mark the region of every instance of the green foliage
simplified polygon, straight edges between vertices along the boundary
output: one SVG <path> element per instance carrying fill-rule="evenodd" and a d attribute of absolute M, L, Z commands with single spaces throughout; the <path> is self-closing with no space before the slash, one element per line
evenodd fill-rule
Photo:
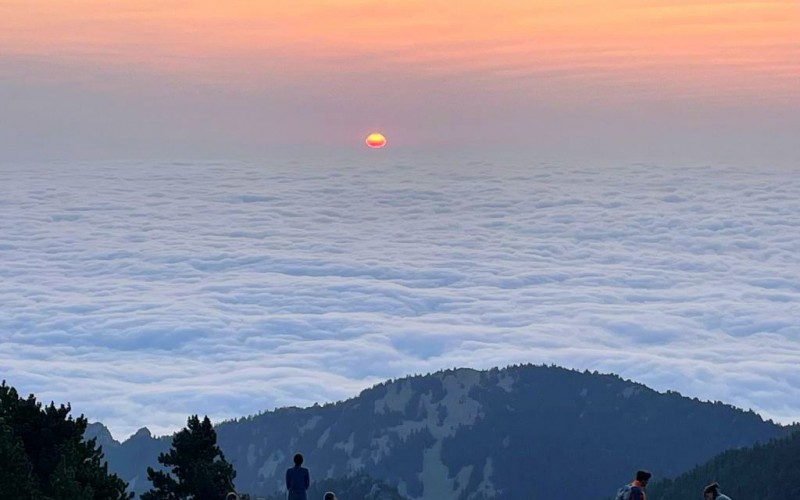
<path fill-rule="evenodd" d="M 147 468 L 148 479 L 153 485 L 153 489 L 141 496 L 142 500 L 220 500 L 234 488 L 232 482 L 236 474 L 217 445 L 217 437 L 209 418 L 205 417 L 202 422 L 196 414 L 188 419 L 187 427 L 173 436 L 172 447 L 168 453 L 161 453 L 157 460 L 170 471 L 157 471 L 150 467 Z"/>
<path fill-rule="evenodd" d="M 32 468 L 28 460 L 21 440 L 15 436 L 11 427 L 0 421 L 0 490 L 8 500 L 29 500 L 39 489 L 31 472 Z"/>
<path fill-rule="evenodd" d="M 800 433 L 795 433 L 788 438 L 773 440 L 764 445 L 758 444 L 750 448 L 736 449 L 724 452 L 709 462 L 671 480 L 664 480 L 649 487 L 648 497 L 663 500 L 682 500 L 688 498 L 700 498 L 705 485 L 715 481 L 720 483 L 721 491 L 735 500 L 751 498 L 768 498 L 772 500 L 797 500 L 800 496 Z"/>
<path fill-rule="evenodd" d="M 126 492 L 126 483 L 113 474 L 109 474 L 101 450 L 93 439 L 86 442 L 83 437 L 88 422 L 83 416 L 73 419 L 69 414 L 71 410 L 70 405 L 57 407 L 52 403 L 44 408 L 32 394 L 26 399 L 21 398 L 13 387 L 7 386 L 4 380 L 0 386 L 0 488 L 4 500 L 29 499 L 54 500 L 120 500 L 132 498 L 132 494 Z"/>

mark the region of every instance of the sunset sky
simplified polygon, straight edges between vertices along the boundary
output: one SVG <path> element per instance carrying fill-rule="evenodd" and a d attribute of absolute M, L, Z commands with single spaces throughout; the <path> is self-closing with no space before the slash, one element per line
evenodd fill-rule
<path fill-rule="evenodd" d="M 796 132 L 800 127 L 800 5 L 794 0 L 746 2 L 709 0 L 498 0 L 413 0 L 380 2 L 350 0 L 258 1 L 0 0 L 0 143 L 3 159 L 46 158 L 253 157 L 284 148 L 363 147 L 363 138 L 372 130 L 384 131 L 394 148 L 530 148 L 555 155 L 573 153 L 629 159 L 721 160 L 736 159 L 786 163 L 797 159 Z"/>

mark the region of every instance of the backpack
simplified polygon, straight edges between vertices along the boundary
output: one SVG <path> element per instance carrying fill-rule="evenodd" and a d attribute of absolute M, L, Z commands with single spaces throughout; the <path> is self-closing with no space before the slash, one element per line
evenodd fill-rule
<path fill-rule="evenodd" d="M 627 484 L 620 488 L 617 493 L 615 500 L 630 500 L 632 488 L 632 484 Z"/>

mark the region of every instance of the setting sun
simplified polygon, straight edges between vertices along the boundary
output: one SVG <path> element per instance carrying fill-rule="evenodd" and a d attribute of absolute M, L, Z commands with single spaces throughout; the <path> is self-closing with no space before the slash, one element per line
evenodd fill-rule
<path fill-rule="evenodd" d="M 386 140 L 385 136 L 380 133 L 372 133 L 368 135 L 365 142 L 371 148 L 383 148 L 386 144 Z"/>

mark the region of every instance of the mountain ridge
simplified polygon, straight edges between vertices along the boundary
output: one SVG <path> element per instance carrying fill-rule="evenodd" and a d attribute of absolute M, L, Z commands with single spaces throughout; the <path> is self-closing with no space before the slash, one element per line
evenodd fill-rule
<path fill-rule="evenodd" d="M 478 370 L 460 368 L 387 380 L 343 401 L 304 408 L 280 408 L 217 424 L 220 446 L 238 471 L 236 486 L 243 491 L 268 493 L 281 488 L 281 474 L 295 451 L 303 451 L 319 478 L 341 477 L 361 471 L 397 487 L 399 493 L 417 500 L 501 498 L 545 498 L 563 492 L 563 482 L 577 474 L 584 483 L 575 486 L 576 494 L 601 498 L 639 467 L 649 467 L 661 477 L 675 476 L 729 448 L 742 447 L 783 435 L 786 429 L 751 412 L 717 402 L 703 402 L 669 391 L 662 393 L 616 375 L 537 365 L 513 365 L 502 369 Z M 169 446 L 169 437 L 154 438 L 138 434 L 107 451 L 110 468 L 132 482 L 132 489 L 142 490 L 143 473 L 120 466 L 125 457 L 155 461 L 154 457 Z M 642 436 L 642 446 L 630 443 L 632 436 Z"/>

